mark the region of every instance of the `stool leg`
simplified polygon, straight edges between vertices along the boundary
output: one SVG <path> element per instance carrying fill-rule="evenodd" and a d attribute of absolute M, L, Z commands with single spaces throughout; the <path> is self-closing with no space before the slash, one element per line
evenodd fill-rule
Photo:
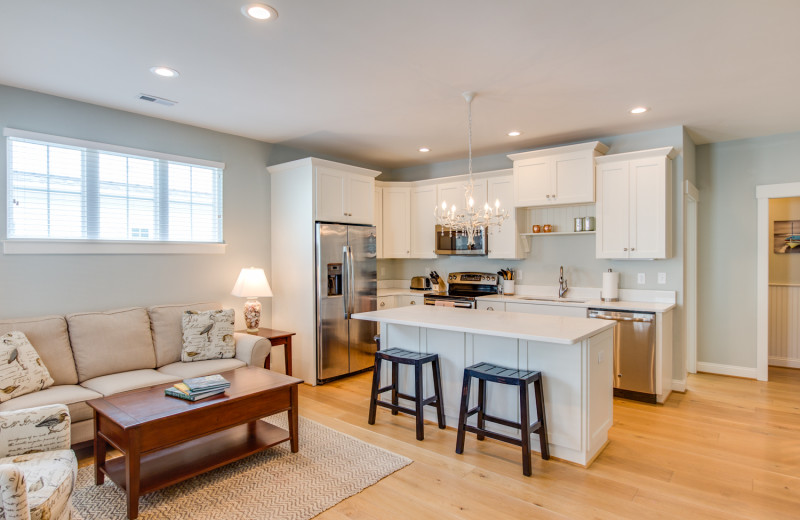
<path fill-rule="evenodd" d="M 538 433 L 540 441 L 541 455 L 543 459 L 548 460 L 550 458 L 545 415 L 545 407 L 544 402 L 542 381 L 540 375 L 540 379 L 534 381 L 534 385 L 536 404 L 537 413 L 540 426 Z"/>
<path fill-rule="evenodd" d="M 422 441 L 424 438 L 424 430 L 423 407 L 422 403 L 423 399 L 422 382 L 422 368 L 421 364 L 415 364 L 415 397 L 416 419 L 416 439 Z"/>
<path fill-rule="evenodd" d="M 398 363 L 391 362 L 391 367 L 392 388 L 391 395 L 391 401 L 394 406 L 398 406 L 398 396 L 399 374 L 399 367 Z M 392 409 L 391 411 L 392 415 L 398 415 L 397 409 Z"/>
<path fill-rule="evenodd" d="M 465 428 L 467 417 L 467 412 L 469 401 L 469 397 L 471 381 L 470 375 L 465 370 L 463 384 L 458 424 L 457 437 L 456 453 L 459 454 L 463 453 L 465 441 Z"/>
<path fill-rule="evenodd" d="M 530 426 L 529 400 L 528 395 L 528 385 L 523 382 L 519 384 L 520 398 L 520 413 L 521 442 L 523 469 L 524 476 L 531 476 L 531 461 L 530 438 L 531 431 Z"/>
<path fill-rule="evenodd" d="M 436 399 L 436 404 L 438 425 L 441 430 L 446 428 L 442 397 L 441 378 L 440 364 L 439 359 L 435 359 L 432 364 L 434 391 Z"/>
<path fill-rule="evenodd" d="M 485 429 L 484 410 L 485 412 L 485 403 L 486 381 L 482 379 L 478 379 L 478 401 L 477 424 L 478 429 Z M 482 441 L 486 438 L 482 433 L 477 433 L 477 440 Z"/>
<path fill-rule="evenodd" d="M 376 411 L 377 407 L 377 392 L 379 388 L 381 359 L 380 357 L 376 357 L 374 367 L 372 386 L 370 401 L 368 424 L 373 425 L 375 424 Z"/>

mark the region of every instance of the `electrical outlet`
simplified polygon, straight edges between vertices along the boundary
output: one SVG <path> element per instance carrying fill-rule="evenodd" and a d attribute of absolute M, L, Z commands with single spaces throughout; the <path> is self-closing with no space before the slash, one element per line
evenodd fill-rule
<path fill-rule="evenodd" d="M 605 351 L 602 350 L 598 352 L 598 359 L 597 363 L 600 364 L 602 364 L 605 358 Z"/>
<path fill-rule="evenodd" d="M 521 283 L 521 282 L 523 278 L 523 273 L 522 269 L 518 269 L 515 271 L 515 275 L 516 283 Z"/>
<path fill-rule="evenodd" d="M 637 278 L 637 283 L 641 285 L 645 284 L 646 282 L 646 277 L 645 273 L 638 273 Z"/>
<path fill-rule="evenodd" d="M 658 284 L 666 284 L 667 280 L 666 273 L 664 272 L 659 272 L 658 275 Z"/>

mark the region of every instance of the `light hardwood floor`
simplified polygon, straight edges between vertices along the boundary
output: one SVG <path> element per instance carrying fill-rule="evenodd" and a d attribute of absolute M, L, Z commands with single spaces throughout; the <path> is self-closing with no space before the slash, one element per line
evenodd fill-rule
<path fill-rule="evenodd" d="M 414 463 L 321 514 L 319 520 L 413 518 L 486 518 L 493 520 L 529 518 L 668 519 L 682 518 L 747 519 L 800 519 L 800 370 L 771 368 L 769 383 L 704 374 L 690 375 L 686 394 L 673 393 L 663 407 L 622 400 L 614 401 L 614 422 L 608 446 L 588 470 L 562 461 L 533 459 L 533 477 L 523 477 L 518 448 L 488 439 L 480 442 L 468 434 L 464 455 L 454 454 L 456 431 L 426 424 L 424 442 L 414 440 L 414 418 L 379 409 L 375 426 L 367 425 L 370 374 L 363 374 L 319 387 L 302 386 L 300 397 L 300 414 L 357 438 L 413 459 Z"/>

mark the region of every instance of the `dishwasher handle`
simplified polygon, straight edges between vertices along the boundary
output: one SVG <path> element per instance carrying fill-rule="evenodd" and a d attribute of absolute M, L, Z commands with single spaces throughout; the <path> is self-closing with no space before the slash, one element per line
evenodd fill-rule
<path fill-rule="evenodd" d="M 654 316 L 649 316 L 645 318 L 629 316 L 616 316 L 608 314 L 604 314 L 599 312 L 594 311 L 590 311 L 588 315 L 589 318 L 593 318 L 614 321 L 637 322 L 651 322 L 654 320 Z"/>

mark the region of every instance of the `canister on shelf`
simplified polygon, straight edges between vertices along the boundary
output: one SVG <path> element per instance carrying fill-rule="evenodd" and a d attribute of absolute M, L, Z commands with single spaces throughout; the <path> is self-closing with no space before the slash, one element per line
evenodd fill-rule
<path fill-rule="evenodd" d="M 595 230 L 596 220 L 595 222 L 595 217 L 591 216 L 588 216 L 583 218 L 583 230 L 586 231 L 593 231 Z"/>
<path fill-rule="evenodd" d="M 584 229 L 583 224 L 584 226 L 584 219 L 580 217 L 576 217 L 575 219 L 574 217 L 574 231 L 577 232 L 582 232 Z"/>

